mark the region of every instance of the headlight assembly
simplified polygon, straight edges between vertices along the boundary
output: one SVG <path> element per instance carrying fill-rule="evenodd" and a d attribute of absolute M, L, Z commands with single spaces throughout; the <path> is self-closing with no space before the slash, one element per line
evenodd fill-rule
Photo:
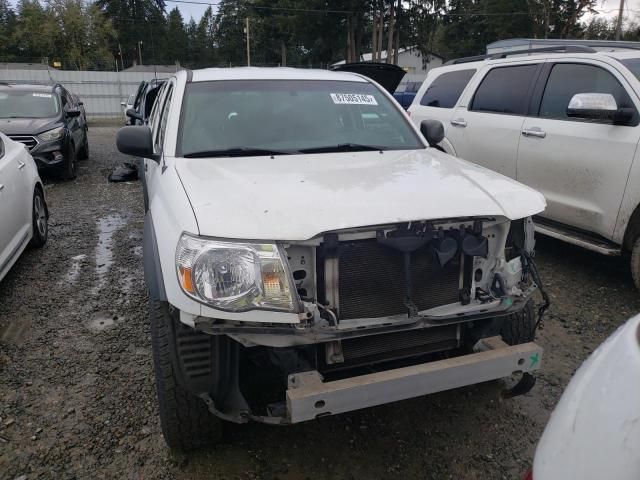
<path fill-rule="evenodd" d="M 264 309 L 293 311 L 293 304 L 288 273 L 284 263 L 286 258 L 275 243 L 250 243 L 213 240 L 182 234 L 176 252 L 176 266 L 179 282 L 184 292 L 191 297 L 210 306 L 224 310 L 239 311 L 254 309 Z"/>
<path fill-rule="evenodd" d="M 38 135 L 42 140 L 47 141 L 51 141 L 59 139 L 63 137 L 64 132 L 64 128 L 62 127 L 58 127 L 53 129 L 52 129 L 45 132 L 41 133 Z"/>

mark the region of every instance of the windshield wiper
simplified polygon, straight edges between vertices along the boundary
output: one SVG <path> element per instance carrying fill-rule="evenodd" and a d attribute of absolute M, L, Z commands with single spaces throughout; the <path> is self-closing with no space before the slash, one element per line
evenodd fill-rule
<path fill-rule="evenodd" d="M 298 152 L 292 151 L 284 151 L 247 147 L 233 147 L 233 148 L 214 150 L 210 150 L 191 152 L 183 154 L 183 157 L 188 158 L 222 157 L 232 157 L 255 156 L 284 155 L 289 155 Z"/>
<path fill-rule="evenodd" d="M 387 149 L 384 147 L 373 145 L 367 145 L 351 143 L 344 143 L 342 144 L 314 147 L 302 149 L 299 151 L 302 153 L 319 153 L 338 152 L 361 151 L 381 151 Z"/>

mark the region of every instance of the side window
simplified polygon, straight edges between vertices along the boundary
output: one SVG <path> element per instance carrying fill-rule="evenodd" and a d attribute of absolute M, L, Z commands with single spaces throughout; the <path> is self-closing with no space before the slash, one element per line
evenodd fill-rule
<path fill-rule="evenodd" d="M 76 108 L 76 105 L 74 100 L 72 96 L 66 91 L 64 92 L 64 96 L 66 99 L 67 107 L 70 108 Z"/>
<path fill-rule="evenodd" d="M 169 85 L 167 88 L 167 92 L 165 98 L 162 110 L 160 114 L 158 129 L 156 136 L 155 149 L 158 152 L 162 151 L 164 143 L 165 133 L 166 126 L 172 98 L 173 89 L 173 85 Z"/>
<path fill-rule="evenodd" d="M 475 93 L 470 110 L 477 111 L 518 115 L 525 115 L 527 111 L 528 91 L 538 66 L 537 64 L 529 64 L 515 66 L 494 68 L 488 72 Z"/>
<path fill-rule="evenodd" d="M 66 109 L 68 106 L 68 100 L 66 94 L 65 96 L 65 92 L 60 90 L 61 91 L 58 91 L 62 104 L 63 109 Z"/>
<path fill-rule="evenodd" d="M 427 89 L 420 102 L 421 105 L 433 107 L 446 108 L 452 108 L 454 107 L 463 91 L 475 73 L 476 69 L 468 69 L 466 70 L 460 70 L 444 73 L 437 77 L 433 81 Z"/>
<path fill-rule="evenodd" d="M 618 108 L 632 108 L 635 112 L 635 107 L 625 89 L 611 73 L 601 67 L 585 64 L 567 64 L 554 64 L 547 81 L 541 102 L 539 112 L 539 117 L 577 121 L 582 121 L 578 118 L 571 118 L 567 116 L 567 108 L 572 97 L 579 93 L 605 93 L 610 94 L 615 98 Z M 612 123 L 608 120 L 602 120 L 597 123 Z"/>
<path fill-rule="evenodd" d="M 159 105 L 160 105 L 163 98 L 164 91 L 167 85 L 166 82 L 160 89 L 159 94 L 158 92 L 157 100 L 154 104 L 149 117 L 149 125 L 153 132 L 157 123 L 160 109 Z"/>

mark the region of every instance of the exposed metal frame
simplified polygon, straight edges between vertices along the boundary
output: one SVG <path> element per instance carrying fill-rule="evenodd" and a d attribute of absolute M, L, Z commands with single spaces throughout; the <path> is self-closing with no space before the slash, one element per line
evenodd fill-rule
<path fill-rule="evenodd" d="M 328 382 L 324 382 L 322 377 L 317 370 L 288 375 L 287 403 L 287 418 L 290 423 L 297 423 L 321 417 L 379 405 L 506 377 L 516 373 L 530 372 L 540 368 L 543 348 L 532 342 L 508 347 L 498 336 L 479 341 L 474 349 L 477 353 L 411 366 Z"/>

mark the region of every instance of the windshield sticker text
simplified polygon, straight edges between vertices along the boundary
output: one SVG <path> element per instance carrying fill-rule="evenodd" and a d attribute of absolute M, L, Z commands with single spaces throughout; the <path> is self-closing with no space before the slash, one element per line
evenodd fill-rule
<path fill-rule="evenodd" d="M 360 94 L 338 93 L 329 93 L 335 105 L 336 104 L 344 104 L 367 105 L 378 105 L 377 101 L 373 95 Z"/>
<path fill-rule="evenodd" d="M 51 94 L 41 93 L 33 93 L 32 96 L 37 97 L 48 98 L 52 98 L 52 96 Z"/>

